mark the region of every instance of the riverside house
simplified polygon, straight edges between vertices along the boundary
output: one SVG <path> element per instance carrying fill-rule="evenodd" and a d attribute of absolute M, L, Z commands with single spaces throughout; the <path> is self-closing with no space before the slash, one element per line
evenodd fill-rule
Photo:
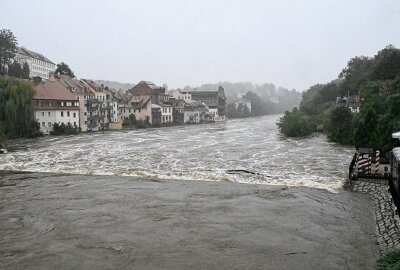
<path fill-rule="evenodd" d="M 77 128 L 79 127 L 80 118 L 79 99 L 59 81 L 48 81 L 44 82 L 33 83 L 33 88 L 35 89 L 36 93 L 33 99 L 33 106 L 35 119 L 40 123 L 40 131 L 44 134 L 49 134 L 53 131 L 54 123 L 61 124 L 70 125 Z"/>
<path fill-rule="evenodd" d="M 220 86 L 217 90 L 181 90 L 179 89 L 171 92 L 172 97 L 176 99 L 180 99 L 186 102 L 195 101 L 199 102 L 203 104 L 207 107 L 208 111 L 208 116 L 206 117 L 207 121 L 225 121 L 225 111 L 226 99 L 224 91 L 224 88 Z"/>
<path fill-rule="evenodd" d="M 80 80 L 71 77 L 67 75 L 52 75 L 49 77 L 49 81 L 58 81 L 62 84 L 79 99 L 79 105 L 80 113 L 79 117 L 80 121 L 79 125 L 82 132 L 88 132 L 88 124 L 91 120 L 88 113 L 89 109 L 87 105 L 87 99 L 93 98 L 93 94 L 87 89 Z"/>
<path fill-rule="evenodd" d="M 151 96 L 151 103 L 154 104 L 161 105 L 164 101 L 166 95 L 165 92 L 165 88 L 158 86 L 153 83 L 149 81 L 140 81 L 139 83 L 129 90 L 127 91 L 130 93 L 134 96 Z"/>

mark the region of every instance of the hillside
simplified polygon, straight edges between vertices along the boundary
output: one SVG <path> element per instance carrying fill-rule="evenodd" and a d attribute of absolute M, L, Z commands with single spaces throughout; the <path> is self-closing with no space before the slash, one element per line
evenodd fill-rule
<path fill-rule="evenodd" d="M 392 140 L 391 134 L 400 130 L 400 50 L 390 44 L 373 57 L 359 56 L 350 59 L 347 65 L 338 76 L 339 78 L 327 84 L 314 85 L 304 93 L 299 109 L 288 112 L 280 119 L 278 126 L 283 133 L 289 136 L 305 136 L 317 131 L 321 131 L 327 134 L 328 138 L 332 141 L 355 146 L 356 148 L 363 147 L 370 147 L 387 154 L 390 149 L 396 145 L 396 141 Z"/>

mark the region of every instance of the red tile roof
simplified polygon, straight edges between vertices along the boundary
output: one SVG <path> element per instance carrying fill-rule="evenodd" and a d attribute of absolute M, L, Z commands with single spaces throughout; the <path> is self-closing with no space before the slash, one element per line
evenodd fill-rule
<path fill-rule="evenodd" d="M 78 101 L 78 98 L 69 90 L 61 83 L 58 81 L 48 81 L 46 82 L 34 83 L 33 86 L 34 90 L 35 88 L 36 93 L 33 99 L 48 100 L 57 100 L 74 101 Z"/>

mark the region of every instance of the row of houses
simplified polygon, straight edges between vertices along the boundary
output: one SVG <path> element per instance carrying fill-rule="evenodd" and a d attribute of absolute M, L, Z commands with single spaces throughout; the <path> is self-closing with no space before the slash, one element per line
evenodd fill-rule
<path fill-rule="evenodd" d="M 226 100 L 224 90 L 221 86 L 216 90 L 201 91 L 197 90 L 175 90 L 167 93 L 166 89 L 148 81 L 142 81 L 127 91 L 114 89 L 98 84 L 92 80 L 72 78 L 66 75 L 53 75 L 48 76 L 48 80 L 40 82 L 33 82 L 33 87 L 36 92 L 33 102 L 33 106 L 36 120 L 40 123 L 40 129 L 45 134 L 49 134 L 53 131 L 54 123 L 67 125 L 78 128 L 83 132 L 121 129 L 124 122 L 133 117 L 138 121 L 144 121 L 153 126 L 180 124 L 192 124 L 221 121 L 225 121 L 225 108 Z"/>
<path fill-rule="evenodd" d="M 35 78 L 40 77 L 42 81 L 34 80 L 33 85 L 36 92 L 33 102 L 33 106 L 36 120 L 40 123 L 40 129 L 45 134 L 50 134 L 53 130 L 55 124 L 63 124 L 78 128 L 83 132 L 98 131 L 112 129 L 121 129 L 124 121 L 133 117 L 139 121 L 145 121 L 152 126 L 179 124 L 197 123 L 221 121 L 225 121 L 225 106 L 226 100 L 224 90 L 221 86 L 216 90 L 204 91 L 190 90 L 175 90 L 167 93 L 165 88 L 148 81 L 142 81 L 127 91 L 114 89 L 98 84 L 92 80 L 71 78 L 70 76 L 54 74 L 57 66 L 42 54 L 29 50 L 24 47 L 19 47 L 14 60 L 21 65 L 28 64 L 30 71 L 29 78 Z"/>

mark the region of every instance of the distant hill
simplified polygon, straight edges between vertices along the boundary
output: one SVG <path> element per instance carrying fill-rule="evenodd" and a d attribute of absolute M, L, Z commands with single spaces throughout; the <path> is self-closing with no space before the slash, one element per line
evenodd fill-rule
<path fill-rule="evenodd" d="M 100 84 L 104 84 L 104 86 L 108 86 L 109 88 L 113 88 L 117 90 L 122 89 L 127 90 L 131 88 L 137 84 L 127 83 L 121 83 L 116 81 L 100 80 L 95 80 L 96 83 L 102 85 Z"/>

